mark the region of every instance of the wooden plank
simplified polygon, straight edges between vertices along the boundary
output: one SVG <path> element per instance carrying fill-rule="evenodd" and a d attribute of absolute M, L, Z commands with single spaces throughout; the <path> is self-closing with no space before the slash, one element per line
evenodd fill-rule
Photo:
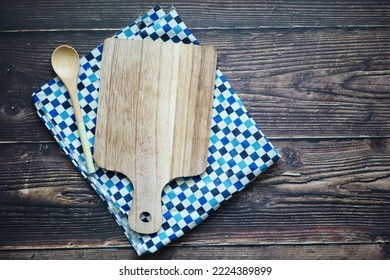
<path fill-rule="evenodd" d="M 4 132 L 4 137 L 0 136 L 0 141 L 32 141 L 54 141 L 53 137 L 40 120 L 36 112 L 30 95 L 44 84 L 56 76 L 50 62 L 51 54 L 55 48 L 65 42 L 76 47 L 81 55 L 85 54 L 101 43 L 102 38 L 113 35 L 111 30 L 102 36 L 95 36 L 88 44 L 83 47 L 75 42 L 82 40 L 79 33 L 65 35 L 70 38 L 64 38 L 63 35 L 58 36 L 54 34 L 53 42 L 46 46 L 46 41 L 43 45 L 41 40 L 45 41 L 46 33 L 36 33 L 26 37 L 19 34 L 9 37 L 1 37 L 0 42 L 0 93 L 2 97 L 0 100 L 0 130 Z M 31 56 L 22 54 L 26 48 L 31 52 Z M 19 63 L 22 57 L 25 57 L 24 62 Z M 42 59 L 34 59 L 35 54 Z M 23 131 L 30 131 L 25 136 Z"/>
<path fill-rule="evenodd" d="M 324 244 L 320 245 L 276 245 L 254 246 L 241 246 L 238 248 L 234 246 L 169 246 L 151 255 L 145 255 L 139 258 L 131 247 L 79 249 L 32 250 L 0 250 L 0 259 L 27 260 L 42 260 L 46 259 L 67 260 L 83 259 L 94 260 L 111 260 L 148 259 L 196 259 L 200 260 L 225 259 L 233 259 L 238 260 L 243 259 L 266 260 L 272 259 L 275 260 L 314 260 L 338 260 L 342 259 L 357 260 L 364 260 L 385 259 L 389 259 L 389 246 L 382 244 Z"/>
<path fill-rule="evenodd" d="M 334 2 L 322 1 L 304 1 L 300 0 L 286 1 L 279 1 L 275 0 L 238 2 L 233 0 L 217 1 L 210 0 L 193 2 L 188 0 L 175 1 L 174 5 L 183 19 L 191 28 L 218 28 L 222 29 L 231 28 L 247 28 L 292 27 L 307 26 L 311 27 L 336 26 L 346 27 L 353 26 L 389 26 L 390 4 L 386 1 L 365 1 L 361 0 L 353 1 L 353 5 L 347 0 Z M 134 19 L 142 12 L 148 10 L 155 5 L 157 1 L 132 1 L 118 0 L 114 2 L 99 0 L 80 1 L 72 0 L 66 1 L 54 0 L 50 2 L 39 0 L 34 2 L 26 0 L 7 0 L 1 2 L 0 11 L 0 30 L 64 29 L 120 27 Z M 168 12 L 173 2 L 161 1 L 161 5 Z"/>
<path fill-rule="evenodd" d="M 226 204 L 204 222 L 174 244 L 197 246 L 216 245 L 235 245 L 250 246 L 256 244 L 269 245 L 273 244 L 376 243 L 388 243 L 390 223 L 390 139 L 379 139 L 371 140 L 284 141 L 273 141 L 284 157 L 278 164 L 259 177 L 243 191 L 238 193 Z M 66 157 L 60 153 L 57 144 L 42 145 L 36 144 L 0 144 L 0 248 L 5 249 L 90 248 L 117 246 L 128 246 L 128 242 L 118 226 L 113 220 L 104 205 Z"/>
<path fill-rule="evenodd" d="M 390 54 L 390 36 L 387 29 L 365 30 L 337 30 L 332 29 L 308 31 L 303 33 L 294 31 L 262 32 L 243 31 L 239 33 L 214 31 L 200 31 L 196 34 L 202 42 L 216 46 L 219 52 L 219 66 L 243 100 L 249 111 L 270 138 L 337 137 L 355 137 L 362 136 L 377 137 L 390 136 L 388 81 L 390 73 L 390 68 L 386 59 Z M 77 33 L 28 33 L 23 36 L 16 34 L 2 34 L 0 49 L 1 72 L 0 79 L 0 91 L 3 97 L 0 101 L 0 141 L 48 141 L 53 140 L 34 112 L 30 96 L 32 91 L 42 85 L 54 75 L 50 65 L 50 54 L 56 46 L 64 42 L 74 45 L 83 55 L 111 32 Z"/>
<path fill-rule="evenodd" d="M 390 54 L 390 34 L 387 29 L 353 29 L 324 29 L 303 32 L 287 30 L 277 31 L 197 31 L 196 35 L 202 43 L 216 46 L 219 54 L 218 65 L 242 99 L 248 110 L 269 138 L 281 138 L 372 137 L 390 137 L 390 105 L 389 88 L 390 66 L 386 61 Z M 81 55 L 85 54 L 105 38 L 111 36 L 112 31 L 104 32 L 40 33 L 0 34 L 0 90 L 2 97 L 0 101 L 0 141 L 49 141 L 53 139 L 41 123 L 33 109 L 31 98 L 31 92 L 40 87 L 54 75 L 50 65 L 50 55 L 54 48 L 64 42 L 76 47 Z"/>

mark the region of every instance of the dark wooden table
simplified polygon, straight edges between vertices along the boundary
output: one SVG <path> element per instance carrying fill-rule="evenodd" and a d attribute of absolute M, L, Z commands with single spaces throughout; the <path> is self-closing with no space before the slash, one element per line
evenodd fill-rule
<path fill-rule="evenodd" d="M 199 1 L 180 0 L 173 3 L 184 21 L 202 43 L 215 45 L 219 52 L 218 64 L 254 118 L 284 158 L 239 193 L 202 224 L 177 241 L 156 253 L 142 258 L 171 259 L 390 259 L 390 4 L 386 1 L 302 1 Z M 157 3 L 153 1 L 53 0 L 3 0 L 0 4 L 0 259 L 134 259 L 138 257 L 102 202 L 64 154 L 36 115 L 30 94 L 55 75 L 50 65 L 50 54 L 56 46 L 64 43 L 73 45 L 82 55 Z M 168 10 L 172 2 L 163 2 L 162 6 Z"/>

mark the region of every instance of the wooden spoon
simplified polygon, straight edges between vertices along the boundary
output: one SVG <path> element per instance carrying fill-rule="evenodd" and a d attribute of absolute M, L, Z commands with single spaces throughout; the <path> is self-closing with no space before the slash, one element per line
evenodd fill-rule
<path fill-rule="evenodd" d="M 70 46 L 66 45 L 61 45 L 54 50 L 52 54 L 51 61 L 53 69 L 60 78 L 66 87 L 69 93 L 73 107 L 77 125 L 83 150 L 88 172 L 90 174 L 95 172 L 93 161 L 87 137 L 82 115 L 78 99 L 77 81 L 80 64 L 79 60 L 79 56 L 76 50 Z"/>

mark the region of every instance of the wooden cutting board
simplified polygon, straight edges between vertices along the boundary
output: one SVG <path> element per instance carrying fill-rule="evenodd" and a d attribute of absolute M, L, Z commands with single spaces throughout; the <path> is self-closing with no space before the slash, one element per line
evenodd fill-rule
<path fill-rule="evenodd" d="M 199 46 L 176 43 L 118 39 L 105 39 L 102 61 L 94 155 L 95 162 L 101 167 L 122 173 L 130 179 L 134 188 L 134 195 L 129 216 L 129 224 L 132 229 L 141 233 L 153 233 L 159 230 L 162 224 L 162 213 L 161 196 L 163 187 L 176 177 L 199 175 L 205 171 L 207 163 L 213 93 L 217 55 L 216 50 L 210 46 Z"/>

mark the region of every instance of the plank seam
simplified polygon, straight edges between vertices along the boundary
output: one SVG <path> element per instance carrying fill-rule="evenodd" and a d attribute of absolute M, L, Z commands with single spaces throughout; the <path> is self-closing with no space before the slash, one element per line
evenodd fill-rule
<path fill-rule="evenodd" d="M 271 141 L 332 141 L 337 140 L 337 141 L 360 140 L 383 139 L 385 140 L 390 139 L 390 135 L 386 135 L 384 136 L 340 136 L 308 137 L 266 137 Z M 12 141 L 0 141 L 0 144 L 9 144 L 13 145 L 22 144 L 53 144 L 58 143 L 54 140 L 34 141 L 14 141 L 10 140 Z"/>
<path fill-rule="evenodd" d="M 178 245 L 174 244 L 167 245 L 166 247 L 183 247 L 187 248 L 192 247 L 196 248 L 205 247 L 211 248 L 212 247 L 270 247 L 275 247 L 284 246 L 288 247 L 319 246 L 337 246 L 350 245 L 354 246 L 363 245 L 383 245 L 390 244 L 390 240 L 382 240 L 384 241 L 368 242 L 338 242 L 318 243 L 314 242 L 308 243 L 264 243 L 260 244 L 256 243 L 234 244 L 182 244 L 184 243 Z M 96 246 L 86 247 L 73 247 L 41 248 L 22 248 L 4 249 L 0 249 L 0 252 L 21 251 L 52 251 L 89 250 L 98 250 L 113 249 L 124 250 L 131 249 L 131 246 L 112 246 L 100 247 Z"/>
<path fill-rule="evenodd" d="M 306 26 L 302 25 L 294 25 L 290 26 L 248 26 L 226 27 L 210 27 L 206 28 L 202 27 L 192 27 L 191 30 L 202 31 L 222 31 L 251 30 L 287 30 L 291 29 L 295 30 L 300 29 L 304 30 L 311 29 L 377 29 L 390 28 L 390 25 L 333 25 L 335 26 L 327 25 L 310 25 Z M 0 30 L 0 33 L 17 33 L 50 32 L 86 32 L 113 31 L 115 32 L 123 28 L 117 27 L 112 28 L 110 27 L 104 27 L 102 28 L 74 28 L 52 29 L 48 28 L 38 29 L 12 29 Z"/>

